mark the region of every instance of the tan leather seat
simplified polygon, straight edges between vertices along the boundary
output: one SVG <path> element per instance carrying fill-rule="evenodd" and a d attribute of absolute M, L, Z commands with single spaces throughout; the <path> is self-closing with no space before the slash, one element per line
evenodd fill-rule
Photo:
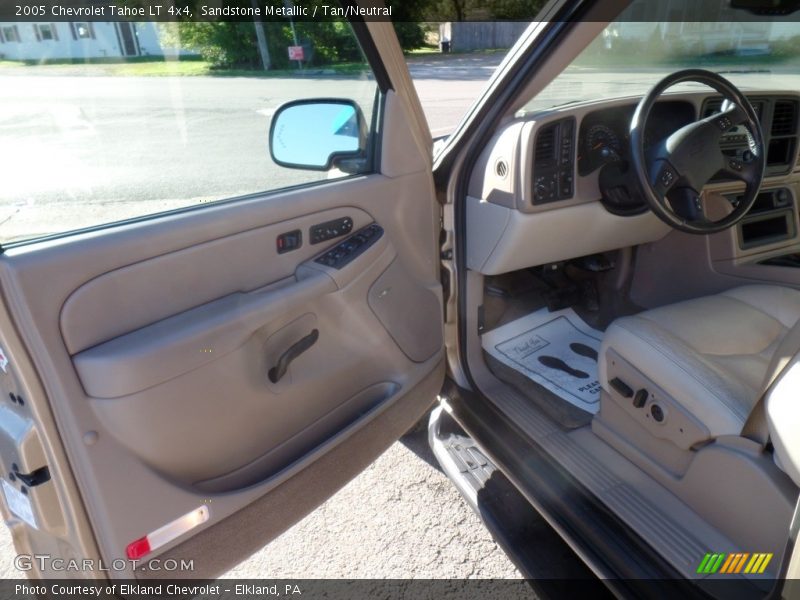
<path fill-rule="evenodd" d="M 768 368 L 781 342 L 800 319 L 800 291 L 778 286 L 752 285 L 732 289 L 716 295 L 698 298 L 662 307 L 617 320 L 608 328 L 603 341 L 600 356 L 600 382 L 606 391 L 610 391 L 606 357 L 608 349 L 613 350 L 666 392 L 705 426 L 713 437 L 739 434 L 754 405 L 762 393 Z M 776 456 L 776 462 L 785 469 L 796 462 L 785 456 Z M 776 446 L 776 453 L 785 453 L 784 449 Z"/>

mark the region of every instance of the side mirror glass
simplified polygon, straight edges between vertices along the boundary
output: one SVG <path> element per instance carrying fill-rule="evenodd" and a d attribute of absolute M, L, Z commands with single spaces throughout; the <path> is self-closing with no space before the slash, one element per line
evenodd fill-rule
<path fill-rule="evenodd" d="M 350 100 L 330 99 L 314 99 L 289 102 L 279 107 L 273 116 L 270 129 L 270 152 L 273 160 L 283 167 L 311 170 L 328 170 L 334 167 L 337 161 L 344 158 L 353 159 L 363 155 L 366 147 L 366 127 L 363 116 L 358 106 Z"/>

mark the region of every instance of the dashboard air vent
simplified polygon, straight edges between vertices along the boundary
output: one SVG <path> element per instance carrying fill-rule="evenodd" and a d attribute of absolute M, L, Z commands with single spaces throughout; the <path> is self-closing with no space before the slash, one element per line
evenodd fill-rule
<path fill-rule="evenodd" d="M 771 132 L 773 136 L 792 135 L 796 132 L 797 107 L 795 102 L 783 100 L 775 102 Z"/>
<path fill-rule="evenodd" d="M 496 175 L 501 178 L 505 178 L 508 173 L 508 164 L 505 160 L 501 159 L 496 162 L 495 169 Z"/>
<path fill-rule="evenodd" d="M 535 161 L 547 161 L 554 160 L 556 156 L 556 129 L 557 125 L 551 125 L 541 130 L 538 134 L 536 139 L 535 156 Z"/>
<path fill-rule="evenodd" d="M 706 118 L 712 115 L 721 111 L 723 100 L 720 98 L 712 98 L 707 101 L 703 113 L 703 118 Z"/>

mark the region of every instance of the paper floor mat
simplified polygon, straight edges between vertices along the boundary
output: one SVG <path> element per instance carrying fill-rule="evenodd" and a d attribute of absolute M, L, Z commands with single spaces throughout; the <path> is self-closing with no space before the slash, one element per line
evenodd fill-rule
<path fill-rule="evenodd" d="M 543 309 L 490 331 L 482 336 L 482 349 L 504 364 L 518 371 L 571 404 L 592 414 L 599 410 L 600 390 L 597 359 L 603 332 L 591 329 L 571 308 L 553 312 Z"/>

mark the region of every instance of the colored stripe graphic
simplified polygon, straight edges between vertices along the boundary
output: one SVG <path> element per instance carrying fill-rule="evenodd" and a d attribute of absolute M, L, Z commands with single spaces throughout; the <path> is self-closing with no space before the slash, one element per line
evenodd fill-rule
<path fill-rule="evenodd" d="M 710 559 L 711 555 L 710 553 L 706 553 L 696 571 L 696 573 L 703 573 L 707 572 L 705 570 Z"/>
<path fill-rule="evenodd" d="M 736 565 L 734 570 L 732 571 L 735 573 L 740 573 L 745 565 L 745 561 L 747 560 L 750 555 L 749 553 L 742 553 L 740 559 Z"/>
<path fill-rule="evenodd" d="M 745 568 L 744 573 L 749 573 L 754 572 L 754 568 L 757 562 L 759 561 L 760 557 L 760 553 L 753 553 L 752 557 Z"/>
<path fill-rule="evenodd" d="M 728 554 L 727 558 L 724 563 L 719 573 L 730 573 L 731 566 L 737 562 L 740 556 L 739 554 L 735 554 L 731 553 L 732 554 Z"/>
<path fill-rule="evenodd" d="M 698 568 L 696 573 L 712 574 L 717 572 L 726 556 L 726 553 L 707 553 Z"/>
<path fill-rule="evenodd" d="M 745 573 L 762 574 L 773 557 L 773 553 L 758 553 L 753 555 L 753 558 L 745 569 Z"/>
<path fill-rule="evenodd" d="M 773 553 L 769 553 L 767 554 L 766 554 L 764 559 L 760 566 L 759 570 L 759 574 L 764 573 L 767 567 L 767 566 L 773 557 Z"/>
<path fill-rule="evenodd" d="M 737 574 L 741 573 L 750 574 L 763 574 L 774 555 L 773 553 L 706 553 L 697 568 L 696 573 L 701 574 Z"/>
<path fill-rule="evenodd" d="M 723 561 L 727 554 L 721 553 L 718 556 L 718 557 L 714 563 L 711 567 L 711 573 L 716 573 L 719 569 Z"/>

